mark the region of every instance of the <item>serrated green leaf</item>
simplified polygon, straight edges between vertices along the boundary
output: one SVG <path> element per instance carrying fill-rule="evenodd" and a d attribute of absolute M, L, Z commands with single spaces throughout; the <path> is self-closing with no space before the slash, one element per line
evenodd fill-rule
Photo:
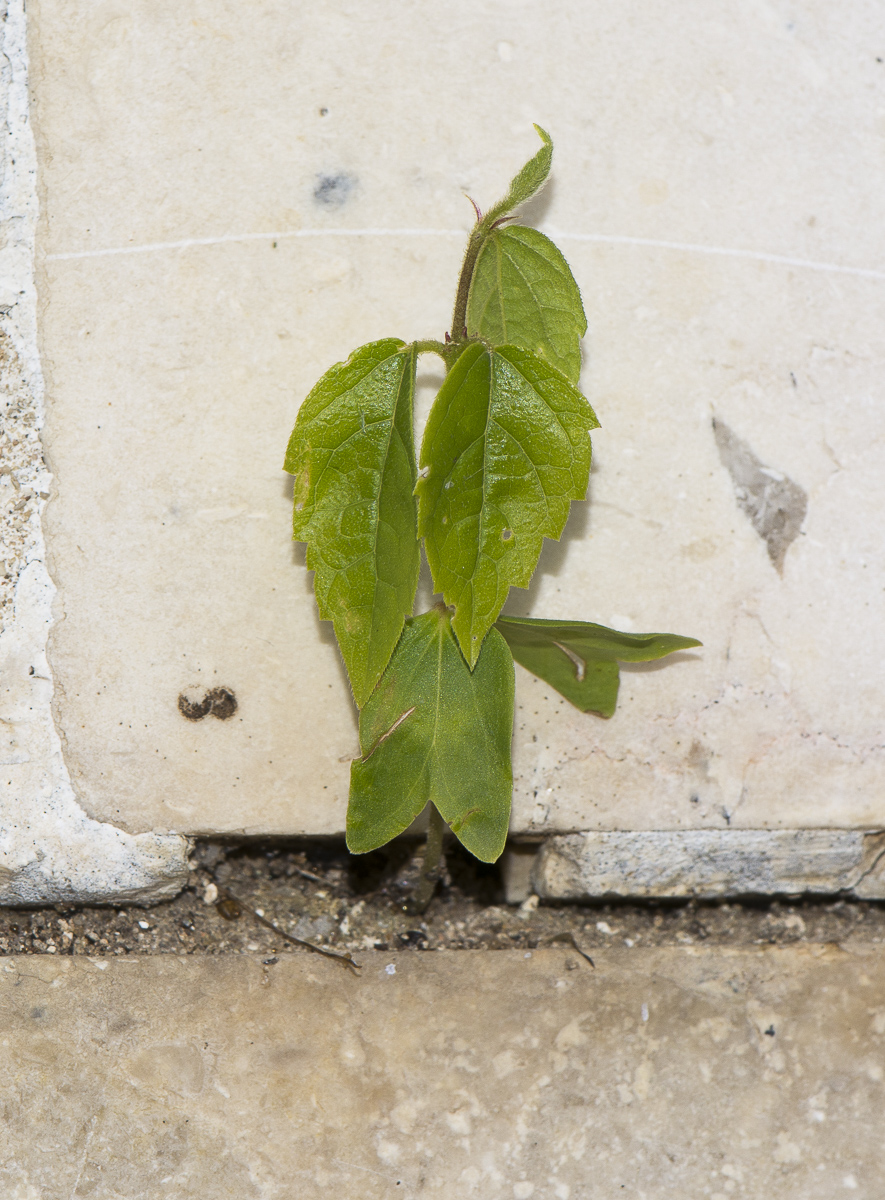
<path fill-rule="evenodd" d="M 512 180 L 507 195 L 488 212 L 485 222 L 490 223 L 509 213 L 536 194 L 548 178 L 552 163 L 553 143 L 548 133 L 535 123 L 534 127 L 543 143 L 541 149 L 529 160 Z"/>
<path fill-rule="evenodd" d="M 453 637 L 448 611 L 438 608 L 408 621 L 386 673 L 361 712 L 359 733 L 362 756 L 352 764 L 350 797 L 347 816 L 347 846 L 353 853 L 363 853 L 382 845 L 405 830 L 430 800 L 465 847 L 481 861 L 496 861 L 503 849 L 508 827 L 512 790 L 511 744 L 513 723 L 514 677 L 512 657 L 503 638 L 493 631 L 486 641 L 474 671 L 470 672 Z"/>
<path fill-rule="evenodd" d="M 416 473 L 412 421 L 416 363 L 416 349 L 393 338 L 366 345 L 327 372 L 303 402 L 288 447 L 284 468 L 295 476 L 294 538 L 307 542 L 307 566 L 315 571 L 315 590 L 321 618 L 332 620 L 358 706 L 365 703 L 389 661 L 414 600 L 420 563 L 414 492 Z"/>
<path fill-rule="evenodd" d="M 421 464 L 428 473 L 418 481 L 419 527 L 437 590 L 455 610 L 452 625 L 471 668 L 476 661 L 483 639 L 499 614 L 511 586 L 527 587 L 546 537 L 557 539 L 565 526 L 571 500 L 585 497 L 592 453 L 588 432 L 599 425 L 587 400 L 559 371 L 531 352 L 509 345 L 492 350 L 475 342 L 464 351 L 453 366 L 431 410 L 422 443 Z"/>
<path fill-rule="evenodd" d="M 619 661 L 634 662 L 654 661 L 679 650 L 702 645 L 696 639 L 669 634 L 634 634 L 622 632 L 588 622 L 506 617 L 500 617 L 494 626 L 505 638 L 515 660 L 528 670 L 551 685 L 582 711 L 593 711 L 609 718 L 615 711 L 619 686 Z"/>
<path fill-rule="evenodd" d="M 580 340 L 586 331 L 587 323 L 578 286 L 561 252 L 545 235 L 531 228 L 515 226 L 495 230 L 488 236 L 479 255 L 473 275 L 467 310 L 467 330 L 496 345 L 513 344 L 542 355 L 576 384 L 581 370 Z"/>

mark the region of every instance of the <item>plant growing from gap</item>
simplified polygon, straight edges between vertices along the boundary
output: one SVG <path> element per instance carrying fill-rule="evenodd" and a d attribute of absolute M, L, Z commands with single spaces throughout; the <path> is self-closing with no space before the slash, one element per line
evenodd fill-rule
<path fill-rule="evenodd" d="M 391 337 L 360 347 L 324 375 L 300 407 L 284 464 L 294 478 L 294 538 L 306 542 L 320 617 L 332 621 L 359 712 L 360 757 L 352 762 L 346 843 L 353 854 L 371 851 L 403 832 L 429 804 L 429 828 L 422 874 L 411 909 L 421 912 L 434 892 L 447 827 L 478 860 L 494 862 L 504 849 L 511 807 L 515 660 L 584 711 L 611 717 L 616 707 L 620 661 L 651 661 L 700 642 L 672 634 L 629 634 L 588 622 L 501 616 L 510 587 L 528 587 L 545 539 L 561 537 L 572 501 L 585 499 L 596 414 L 577 386 L 581 365 L 580 341 L 587 326 L 579 289 L 560 250 L 540 231 L 513 223 L 517 209 L 539 191 L 549 177 L 553 146 L 548 134 L 536 126 L 543 145 L 514 178 L 505 197 L 483 215 L 478 208 L 457 286 L 451 328 L 443 341 L 404 342 Z M 416 462 L 413 410 L 418 356 L 438 354 L 448 373 L 429 414 Z M 413 616 L 422 543 L 440 604 Z"/>

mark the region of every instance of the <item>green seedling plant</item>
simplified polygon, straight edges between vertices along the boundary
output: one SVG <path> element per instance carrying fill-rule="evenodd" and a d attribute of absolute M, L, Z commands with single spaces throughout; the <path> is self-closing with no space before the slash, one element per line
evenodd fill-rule
<path fill-rule="evenodd" d="M 542 232 L 513 223 L 517 210 L 543 187 L 550 173 L 553 147 L 548 134 L 536 126 L 543 146 L 515 176 L 505 197 L 483 215 L 478 208 L 457 286 L 450 333 L 441 341 L 379 340 L 359 348 L 323 376 L 300 407 L 284 466 L 294 477 L 294 538 L 306 543 L 320 617 L 332 621 L 359 712 L 360 756 L 352 762 L 347 824 L 347 848 L 357 855 L 378 848 L 407 829 L 426 806 L 430 810 L 427 843 L 412 912 L 427 907 L 438 877 L 446 828 L 479 860 L 493 863 L 504 850 L 511 808 L 515 660 L 582 710 L 611 717 L 616 708 L 620 662 L 650 661 L 701 643 L 678 635 L 624 633 L 585 621 L 561 621 L 501 615 L 510 587 L 528 587 L 545 540 L 561 537 L 572 501 L 585 499 L 591 464 L 591 432 L 599 422 L 578 386 L 586 321 L 579 288 L 561 252 Z M 416 461 L 414 414 L 417 357 L 428 352 L 440 356 L 448 372 L 430 411 Z M 439 604 L 413 616 L 423 544 Z"/>

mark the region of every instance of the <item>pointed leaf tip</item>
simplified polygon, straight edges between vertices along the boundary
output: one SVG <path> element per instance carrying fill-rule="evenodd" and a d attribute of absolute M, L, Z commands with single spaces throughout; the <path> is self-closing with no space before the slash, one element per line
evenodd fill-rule
<path fill-rule="evenodd" d="M 511 746 L 514 704 L 514 664 L 504 639 L 493 630 L 473 671 L 469 670 L 453 637 L 449 611 L 439 607 L 408 621 L 385 674 L 359 716 L 362 757 L 351 765 L 351 787 L 347 818 L 347 844 L 352 853 L 366 853 L 403 832 L 430 800 L 466 848 L 483 861 L 495 861 L 503 849 L 508 827 L 512 788 Z"/>
<path fill-rule="evenodd" d="M 701 646 L 696 639 L 670 634 L 629 634 L 589 622 L 507 617 L 500 617 L 494 626 L 505 638 L 516 662 L 552 686 L 580 710 L 610 717 L 615 713 L 619 687 L 619 661 L 644 662 L 660 659 L 676 651 Z"/>
<path fill-rule="evenodd" d="M 506 196 L 489 210 L 485 218 L 486 227 L 490 228 L 495 221 L 510 213 L 537 193 L 547 180 L 552 165 L 553 143 L 548 134 L 539 125 L 534 126 L 542 140 L 542 147 L 522 168 L 512 180 Z"/>

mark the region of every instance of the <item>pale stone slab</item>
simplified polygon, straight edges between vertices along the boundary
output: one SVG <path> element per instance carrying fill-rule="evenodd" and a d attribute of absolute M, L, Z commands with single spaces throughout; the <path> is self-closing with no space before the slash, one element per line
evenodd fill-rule
<path fill-rule="evenodd" d="M 696 830 L 676 832 L 591 832 L 549 838 L 534 856 L 529 847 L 509 852 L 511 859 L 505 872 L 509 902 L 523 900 L 533 890 L 543 899 L 576 901 L 609 896 L 709 898 L 758 894 L 820 894 L 849 893 L 868 899 L 885 899 L 885 840 L 881 834 L 865 835 L 859 831 L 806 830 L 798 831 L 742 831 Z"/>
<path fill-rule="evenodd" d="M 389 1196 L 498 1197 L 522 1200 L 608 1200 L 622 1194 L 653 1200 L 666 1195 L 825 1200 L 844 1195 L 876 1200 L 884 1173 L 885 961 L 881 947 L 860 946 L 848 953 L 835 946 L 739 951 L 687 949 L 595 951 L 596 970 L 566 951 L 362 955 L 362 976 L 300 954 L 265 964 L 258 958 L 12 959 L 0 964 L 0 1078 L 7 1103 L 0 1138 L 0 1192 L 10 1200 L 199 1198 L 320 1197 L 365 1200 Z"/>
<path fill-rule="evenodd" d="M 55 590 L 44 565 L 46 552 L 40 518 L 51 480 L 43 462 L 39 436 L 43 415 L 43 388 L 36 343 L 36 298 L 33 279 L 34 232 L 37 216 L 34 143 L 28 118 L 25 14 L 20 0 L 5 5 L 1 30 L 4 67 L 0 80 L 3 143 L 0 213 L 4 236 L 0 248 L 0 550 L 2 574 L 0 581 L 0 904 L 36 904 L 63 900 L 151 902 L 179 892 L 187 877 L 187 840 L 150 831 L 136 835 L 88 817 L 74 795 L 50 709 L 53 687 L 45 652 Z"/>
<path fill-rule="evenodd" d="M 50 405 L 45 444 L 56 487 L 46 515 L 52 568 L 60 593 L 50 659 L 59 684 L 55 709 L 71 776 L 85 810 L 128 831 L 326 833 L 342 829 L 356 724 L 335 648 L 314 614 L 309 582 L 288 542 L 289 499 L 279 462 L 298 404 L 319 373 L 358 344 L 383 335 L 442 335 L 469 214 L 462 190 L 487 204 L 535 143 L 529 122 L 540 121 L 557 139 L 555 182 L 534 211 L 572 260 L 590 317 L 584 385 L 602 420 L 589 508 L 579 505 L 562 546 L 548 546 L 531 592 L 513 597 L 512 610 L 695 634 L 706 648 L 666 664 L 624 670 L 620 711 L 609 723 L 577 713 L 519 671 L 514 831 L 885 826 L 883 561 L 877 513 L 883 508 L 885 223 L 881 117 L 870 97 L 883 79 L 875 48 L 885 37 L 885 10 L 872 0 L 841 8 L 813 0 L 796 16 L 775 4 L 454 4 L 442 23 L 435 4 L 283 6 L 193 2 L 42 0 L 30 6 L 43 220 L 39 237 L 40 335 Z M 180 692 L 230 688 L 240 705 L 232 719 L 188 723 L 177 710 Z"/>

